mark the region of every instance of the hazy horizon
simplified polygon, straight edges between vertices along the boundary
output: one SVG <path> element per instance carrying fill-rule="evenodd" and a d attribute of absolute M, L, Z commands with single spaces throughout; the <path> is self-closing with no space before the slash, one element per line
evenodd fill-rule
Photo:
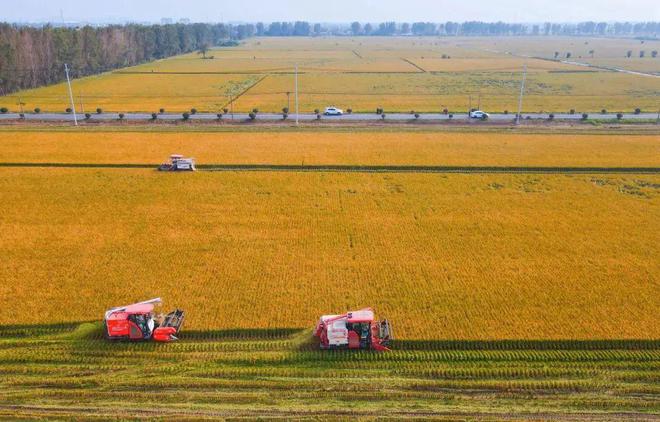
<path fill-rule="evenodd" d="M 142 0 L 137 4 L 132 0 L 117 0 L 113 2 L 82 0 L 23 0 L 20 7 L 10 9 L 6 8 L 0 12 L 0 20 L 8 22 L 62 22 L 81 21 L 97 23 L 107 23 L 124 21 L 143 22 L 160 22 L 161 18 L 188 19 L 193 22 L 265 22 L 302 20 L 316 22 L 348 23 L 355 20 L 365 22 L 397 21 L 402 22 L 425 21 L 435 22 L 475 20 L 479 21 L 532 22 L 624 21 L 660 21 L 660 2 L 652 0 L 638 0 L 633 8 L 625 1 L 603 1 L 588 0 L 579 2 L 563 0 L 530 0 L 524 3 L 517 0 L 501 0 L 497 1 L 475 0 L 468 4 L 460 4 L 443 0 L 380 1 L 372 0 L 335 0 L 324 4 L 300 0 L 291 0 L 284 2 L 253 0 L 248 8 L 242 3 L 219 4 L 211 0 L 189 0 L 183 8 L 181 1 L 169 0 Z"/>

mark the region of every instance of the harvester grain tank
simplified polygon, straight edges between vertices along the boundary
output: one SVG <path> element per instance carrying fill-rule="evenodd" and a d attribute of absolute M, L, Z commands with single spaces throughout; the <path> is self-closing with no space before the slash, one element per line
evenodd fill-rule
<path fill-rule="evenodd" d="M 391 325 L 386 318 L 380 321 L 375 320 L 374 313 L 370 307 L 350 312 L 340 315 L 322 315 L 315 329 L 314 335 L 319 338 L 321 349 L 371 349 L 379 351 L 387 351 L 393 337 Z"/>
<path fill-rule="evenodd" d="M 183 323 L 185 315 L 183 311 L 178 309 L 167 314 L 154 315 L 154 306 L 163 302 L 159 298 L 149 300 L 129 305 L 113 308 L 105 312 L 104 322 L 106 339 L 119 340 L 140 341 L 151 340 L 159 342 L 168 342 L 176 340 L 179 331 Z"/>

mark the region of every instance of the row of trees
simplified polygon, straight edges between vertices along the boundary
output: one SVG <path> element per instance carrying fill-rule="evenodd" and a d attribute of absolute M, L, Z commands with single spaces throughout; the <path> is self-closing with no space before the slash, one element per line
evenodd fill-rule
<path fill-rule="evenodd" d="M 470 36 L 519 35 L 581 35 L 604 36 L 608 35 L 627 36 L 657 36 L 660 32 L 660 22 L 653 22 L 631 23 L 583 22 L 575 24 L 569 23 L 561 24 L 547 22 L 543 24 L 513 24 L 502 22 L 488 22 L 472 21 L 460 23 L 448 21 L 444 23 L 423 22 L 407 23 L 386 22 L 375 25 L 368 23 L 363 25 L 359 22 L 353 22 L 350 26 L 350 34 L 355 35 L 379 35 L 383 36 L 398 35 L 406 35 L 429 36 L 437 35 L 446 36 L 457 36 L 461 35 Z"/>
<path fill-rule="evenodd" d="M 294 22 L 273 22 L 267 25 L 261 22 L 254 25 L 245 25 L 246 36 L 304 36 L 327 35 L 382 36 L 407 35 L 426 36 L 457 36 L 534 35 L 549 35 L 633 36 L 647 36 L 654 37 L 660 34 L 660 22 L 643 22 L 639 23 L 619 22 L 615 23 L 599 22 L 564 23 L 524 24 L 516 23 L 471 21 L 462 23 L 449 21 L 444 23 L 422 22 L 409 23 L 383 22 L 379 24 L 354 22 L 349 25 L 338 25 L 324 26 L 318 23 L 313 24 L 304 21 Z"/>
<path fill-rule="evenodd" d="M 574 24 L 570 23 L 560 24 L 547 22 L 543 24 L 513 24 L 502 22 L 486 22 L 472 21 L 459 23 L 449 21 L 444 23 L 422 22 L 409 23 L 385 22 L 375 24 L 354 22 L 349 25 L 336 25 L 324 26 L 318 23 L 313 24 L 303 21 L 295 22 L 273 22 L 267 25 L 261 22 L 251 27 L 253 34 L 257 36 L 307 36 L 320 35 L 391 36 L 396 35 L 439 36 L 454 36 L 461 35 L 474 36 L 513 35 L 581 35 L 604 36 L 610 35 L 623 36 L 647 36 L 654 37 L 660 34 L 660 22 L 645 22 L 639 23 L 619 22 L 615 23 L 599 22 L 585 22 Z"/>
<path fill-rule="evenodd" d="M 80 28 L 31 27 L 0 24 L 0 96 L 20 89 L 31 88 L 58 82 L 64 79 L 63 67 L 66 62 L 72 70 L 72 77 L 79 77 L 153 60 L 202 49 L 206 46 L 222 44 L 229 40 L 252 36 L 247 25 L 204 24 L 197 23 L 188 25 L 180 24 L 143 26 L 137 25 L 95 27 L 87 26 Z"/>

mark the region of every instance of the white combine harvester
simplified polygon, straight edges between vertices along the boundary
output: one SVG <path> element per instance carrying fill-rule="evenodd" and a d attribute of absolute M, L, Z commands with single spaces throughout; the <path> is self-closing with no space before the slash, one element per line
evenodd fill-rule
<path fill-rule="evenodd" d="M 159 171 L 194 171 L 196 170 L 194 158 L 186 158 L 181 155 L 177 154 L 170 155 L 170 162 L 161 164 L 158 168 Z"/>

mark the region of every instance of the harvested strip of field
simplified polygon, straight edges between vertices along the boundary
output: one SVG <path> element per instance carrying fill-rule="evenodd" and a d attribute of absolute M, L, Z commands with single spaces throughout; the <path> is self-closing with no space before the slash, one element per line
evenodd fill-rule
<path fill-rule="evenodd" d="M 642 420 L 660 412 L 656 373 L 660 360 L 657 342 L 588 342 L 553 350 L 536 349 L 534 343 L 513 348 L 503 342 L 483 342 L 474 350 L 465 342 L 426 342 L 411 350 L 406 343 L 395 342 L 395 350 L 388 353 L 342 352 L 319 352 L 310 341 L 310 331 L 245 330 L 239 332 L 183 333 L 181 342 L 169 344 L 109 344 L 100 339 L 100 325 L 85 324 L 68 327 L 19 327 L 12 333 L 0 329 L 0 418 L 80 419 L 91 418 L 117 419 L 160 418 L 183 420 L 231 418 L 315 418 L 324 420 L 366 418 L 406 418 L 552 420 Z M 529 406 L 529 399 L 535 400 L 533 410 Z M 555 347 L 552 343 L 543 344 L 546 348 Z"/>
<path fill-rule="evenodd" d="M 195 157 L 200 164 L 341 165 L 384 166 L 498 166 L 530 167 L 660 167 L 660 142 L 656 135 L 551 135 L 484 133 L 427 133 L 393 132 L 340 133 L 330 132 L 298 133 L 294 132 L 216 133 L 163 133 L 72 132 L 58 133 L 35 132 L 1 132 L 0 137 L 0 162 L 13 163 L 134 164 L 161 163 L 173 152 Z"/>
<path fill-rule="evenodd" d="M 310 327 L 320 313 L 371 305 L 394 322 L 398 337 L 408 339 L 589 339 L 660 338 L 656 315 L 660 295 L 658 253 L 660 177 L 652 175 L 489 175 L 199 172 L 192 174 L 164 174 L 145 169 L 88 169 L 0 168 L 0 201 L 8 205 L 0 215 L 0 252 L 6 263 L 0 267 L 0 297 L 5 298 L 0 324 L 41 323 L 44 314 L 53 322 L 98 319 L 106 307 L 157 295 L 188 311 L 187 329 Z"/>

